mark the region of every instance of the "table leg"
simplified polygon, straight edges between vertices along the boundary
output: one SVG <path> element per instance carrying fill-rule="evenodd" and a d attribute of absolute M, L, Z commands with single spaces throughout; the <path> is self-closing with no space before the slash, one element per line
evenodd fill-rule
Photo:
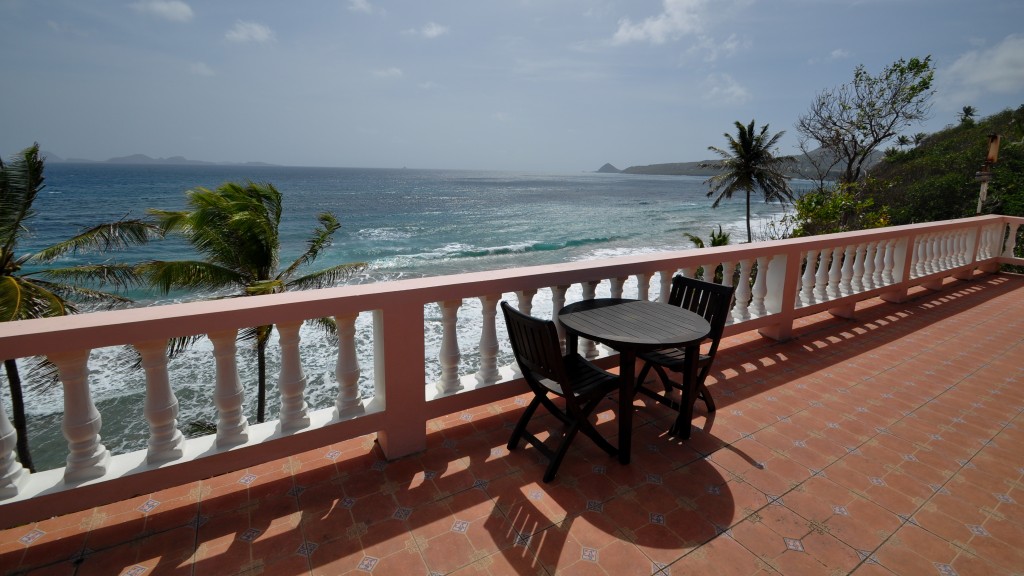
<path fill-rule="evenodd" d="M 678 438 L 687 439 L 691 436 L 693 410 L 697 396 L 697 390 L 696 381 L 698 373 L 698 360 L 700 352 L 700 345 L 686 346 L 683 376 L 683 388 L 679 411 L 675 423 L 669 432 Z"/>
<path fill-rule="evenodd" d="M 620 381 L 618 416 L 619 422 L 619 440 L 618 452 L 620 464 L 629 464 L 631 453 L 632 420 L 633 412 L 633 395 L 635 375 L 635 352 L 631 350 L 623 350 L 619 352 L 620 358 Z"/>

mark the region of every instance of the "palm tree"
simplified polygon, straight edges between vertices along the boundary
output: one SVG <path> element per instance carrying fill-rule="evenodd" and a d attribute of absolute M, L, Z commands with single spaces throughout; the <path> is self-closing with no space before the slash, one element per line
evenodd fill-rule
<path fill-rule="evenodd" d="M 104 306 L 114 306 L 131 301 L 124 297 L 96 289 L 108 285 L 121 289 L 136 285 L 139 279 L 130 265 L 110 262 L 49 268 L 42 267 L 63 256 L 91 250 L 106 251 L 145 243 L 159 233 L 158 229 L 140 220 L 123 220 L 86 229 L 75 236 L 34 253 L 17 255 L 18 243 L 29 233 L 28 222 L 36 213 L 33 208 L 34 199 L 44 187 L 44 159 L 39 156 L 38 144 L 33 144 L 6 165 L 0 158 L 0 322 L 68 315 L 78 311 L 76 303 Z M 10 389 L 14 425 L 17 432 L 17 454 L 22 466 L 34 471 L 29 449 L 21 378 L 16 360 L 4 358 L 4 366 Z"/>
<path fill-rule="evenodd" d="M 283 270 L 279 270 L 279 225 L 282 213 L 282 195 L 272 184 L 248 182 L 244 185 L 228 182 L 213 190 L 198 188 L 186 192 L 189 210 L 179 211 L 149 210 L 165 234 L 179 233 L 204 259 L 189 261 L 149 261 L 140 265 L 139 271 L 150 283 L 165 294 L 174 289 L 199 289 L 215 291 L 234 291 L 233 297 L 281 293 L 287 290 L 328 287 L 336 284 L 363 267 L 362 263 L 338 265 L 296 277 L 300 266 L 312 263 L 331 242 L 332 234 L 341 227 L 334 215 L 328 212 L 321 213 L 304 252 Z M 266 359 L 265 350 L 273 325 L 264 325 L 243 330 L 239 338 L 256 342 L 258 365 L 257 421 L 263 422 L 265 418 Z M 329 318 L 314 321 L 329 330 L 332 325 Z"/>
<path fill-rule="evenodd" d="M 968 124 L 973 123 L 974 118 L 977 114 L 977 111 L 975 107 L 966 104 L 958 115 L 961 124 Z"/>
<path fill-rule="evenodd" d="M 710 232 L 710 247 L 728 246 L 731 241 L 731 234 L 727 232 L 723 232 L 721 224 L 716 232 L 713 228 Z M 702 238 L 694 234 L 684 232 L 684 236 L 693 243 L 694 247 L 698 249 L 703 249 L 707 246 Z M 721 284 L 724 274 L 724 267 L 720 265 L 716 267 L 713 281 Z M 703 267 L 699 267 L 695 276 L 703 276 L 704 272 Z"/>
<path fill-rule="evenodd" d="M 736 120 L 737 135 L 724 134 L 728 143 L 727 150 L 711 146 L 707 148 L 723 158 L 720 162 L 702 163 L 701 166 L 723 170 L 705 181 L 710 187 L 707 197 L 717 194 L 712 207 L 717 208 L 723 199 L 730 199 L 735 192 L 743 191 L 746 198 L 746 224 L 749 244 L 752 240 L 750 209 L 750 195 L 756 189 L 760 189 L 766 202 L 776 200 L 782 203 L 792 202 L 794 198 L 783 170 L 796 161 L 791 157 L 778 157 L 773 151 L 784 132 L 768 135 L 769 125 L 763 126 L 759 132 L 755 132 L 755 121 L 753 120 L 746 126 Z"/>
<path fill-rule="evenodd" d="M 896 144 L 901 147 L 905 147 L 910 146 L 912 142 L 910 138 L 906 135 L 900 134 L 897 139 Z"/>

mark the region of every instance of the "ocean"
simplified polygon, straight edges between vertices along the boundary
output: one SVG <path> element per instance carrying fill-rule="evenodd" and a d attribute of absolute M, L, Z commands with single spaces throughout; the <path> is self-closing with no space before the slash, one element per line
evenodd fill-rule
<path fill-rule="evenodd" d="M 197 187 L 214 188 L 227 181 L 271 182 L 283 195 L 284 209 L 281 225 L 281 265 L 286 266 L 301 253 L 321 211 L 332 211 L 342 223 L 331 247 L 308 270 L 349 262 L 366 262 L 366 269 L 348 282 L 361 283 L 595 259 L 693 247 L 685 233 L 707 237 L 720 224 L 736 243 L 745 241 L 744 201 L 740 196 L 713 209 L 702 177 L 584 173 L 566 174 L 441 170 L 326 168 L 204 165 L 186 166 L 52 163 L 45 166 L 46 185 L 34 204 L 38 214 L 28 222 L 31 233 L 18 249 L 22 255 L 71 236 L 84 227 L 124 218 L 143 218 L 148 208 L 185 209 L 185 190 Z M 134 366 L 134 357 L 121 348 L 93 350 L 88 383 L 103 418 L 102 441 L 115 454 L 145 448 L 149 431 L 142 414 L 145 383 L 142 371 Z M 217 419 L 212 407 L 213 367 L 210 344 L 204 341 L 170 363 L 171 383 L 180 404 L 179 422 L 183 431 Z M 60 429 L 64 401 L 59 385 L 29 382 L 25 384 L 32 453 L 38 470 L 62 466 L 68 450 Z M 332 407 L 336 392 L 333 374 L 337 348 L 317 333 L 303 330 L 303 367 L 307 377 L 307 400 L 312 408 Z M 190 248 L 179 240 L 166 239 L 120 253 L 69 257 L 63 264 L 108 259 L 127 261 L 192 258 Z M 255 421 L 255 375 L 247 358 L 255 352 L 240 342 L 239 363 L 250 421 Z M 178 293 L 165 296 L 142 289 L 129 294 L 139 307 L 218 296 Z M 751 205 L 755 230 L 784 213 L 780 206 L 757 200 Z M 268 378 L 268 418 L 276 418 L 276 346 L 270 342 Z M 360 388 L 368 394 L 372 385 L 372 361 L 363 362 Z M 471 323 L 459 326 L 462 348 L 475 347 L 475 339 L 461 336 L 463 331 L 480 333 Z M 479 302 L 467 301 L 459 319 L 478 318 Z M 357 322 L 358 338 L 370 335 L 370 316 L 364 313 Z M 439 334 L 426 334 L 428 359 L 436 356 Z M 439 367 L 427 366 L 427 382 L 437 379 Z M 11 402 L 5 385 L 2 396 L 8 411 Z M 464 349 L 464 364 L 474 360 Z"/>

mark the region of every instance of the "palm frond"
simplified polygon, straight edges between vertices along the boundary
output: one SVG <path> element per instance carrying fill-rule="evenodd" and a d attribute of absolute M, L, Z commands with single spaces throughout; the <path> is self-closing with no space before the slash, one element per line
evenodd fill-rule
<path fill-rule="evenodd" d="M 337 340 L 337 324 L 333 317 L 321 317 L 323 318 L 318 318 L 306 320 L 307 323 L 313 326 L 329 338 L 331 339 L 331 344 L 336 344 Z"/>
<path fill-rule="evenodd" d="M 292 290 L 317 289 L 331 287 L 337 285 L 366 268 L 366 263 L 349 263 L 338 265 L 321 270 L 296 278 L 291 279 L 287 283 L 287 289 Z"/>
<path fill-rule="evenodd" d="M 199 289 L 216 290 L 231 287 L 240 287 L 246 285 L 245 278 L 235 271 L 218 265 L 200 261 L 148 261 L 138 265 L 136 273 L 145 279 L 151 285 L 157 288 L 165 294 L 174 289 Z"/>
<path fill-rule="evenodd" d="M 0 159 L 0 247 L 6 254 L 12 254 L 20 236 L 25 230 L 24 222 L 34 216 L 33 203 L 37 195 L 44 187 L 44 160 L 39 157 L 38 143 L 24 150 L 13 160 L 6 164 Z"/>
<path fill-rule="evenodd" d="M 53 294 L 62 300 L 65 307 L 69 309 L 67 313 L 76 313 L 78 310 L 76 306 L 72 306 L 69 302 L 86 303 L 111 308 L 133 302 L 129 298 L 116 294 L 78 285 L 72 283 L 52 282 L 38 278 L 33 278 L 33 283 Z"/>
<path fill-rule="evenodd" d="M 313 234 L 307 242 L 307 250 L 295 260 L 280 276 L 281 278 L 288 279 L 300 266 L 311 263 L 317 258 L 322 250 L 331 245 L 332 237 L 334 233 L 340 228 L 340 224 L 335 216 L 329 212 L 325 212 L 318 215 L 318 219 L 319 225 L 313 230 Z"/>
<path fill-rule="evenodd" d="M 93 284 L 99 286 L 112 286 L 118 289 L 125 289 L 141 285 L 144 279 L 137 273 L 137 266 L 124 263 L 100 263 L 41 270 L 36 274 L 52 281 L 61 283 L 84 284 Z"/>
<path fill-rule="evenodd" d="M 100 224 L 84 230 L 76 236 L 48 247 L 34 255 L 34 259 L 41 262 L 50 262 L 63 255 L 80 251 L 102 251 L 119 250 L 138 245 L 146 244 L 149 240 L 161 237 L 164 233 L 159 226 L 142 220 L 132 219 Z"/>
<path fill-rule="evenodd" d="M 64 300 L 57 294 L 48 289 L 44 282 L 38 282 L 21 277 L 4 275 L 0 277 L 0 321 L 12 321 L 65 315 L 75 311 L 74 306 Z"/>

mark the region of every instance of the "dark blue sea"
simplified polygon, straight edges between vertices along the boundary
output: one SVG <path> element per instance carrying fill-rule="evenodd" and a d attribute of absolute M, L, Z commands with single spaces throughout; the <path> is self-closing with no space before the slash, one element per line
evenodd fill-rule
<path fill-rule="evenodd" d="M 429 170 L 198 165 L 194 166 L 79 164 L 54 163 L 46 165 L 46 186 L 34 204 L 38 213 L 28 224 L 32 235 L 19 249 L 23 254 L 66 238 L 85 227 L 122 218 L 144 218 L 148 209 L 184 209 L 186 191 L 196 187 L 214 188 L 227 181 L 271 182 L 284 196 L 284 212 L 281 225 L 281 262 L 284 267 L 300 254 L 320 212 L 332 211 L 343 226 L 312 269 L 348 262 L 366 262 L 365 272 L 349 281 L 360 283 L 593 259 L 693 247 L 685 232 L 707 238 L 712 228 L 721 225 L 737 243 L 745 240 L 743 198 L 736 198 L 713 210 L 701 177 L 583 173 L 571 174 Z M 148 430 L 142 415 L 144 378 L 124 349 L 103 349 L 92 352 L 89 380 L 94 400 L 103 415 L 103 442 L 116 454 L 145 447 Z M 195 422 L 216 420 L 212 412 L 213 368 L 209 343 L 202 343 L 171 363 L 172 385 L 181 405 L 179 420 L 184 428 Z M 67 450 L 59 429 L 64 400 L 59 385 L 27 384 L 32 451 L 40 469 L 62 466 Z M 308 379 L 307 398 L 313 408 L 330 407 L 334 401 L 334 345 L 315 333 L 303 333 L 303 365 Z M 163 240 L 123 253 L 71 257 L 67 263 L 103 258 L 134 262 L 149 259 L 182 259 L 191 257 L 188 246 L 177 240 Z M 138 290 L 130 294 L 140 306 L 215 296 L 210 294 L 158 294 Z M 240 344 L 240 362 L 250 413 L 254 413 L 254 375 L 244 372 L 251 350 Z M 780 206 L 754 202 L 755 231 L 782 213 Z M 361 387 L 368 393 L 372 382 L 372 361 L 364 361 Z M 473 363 L 474 340 L 462 342 L 464 363 Z M 270 387 L 270 418 L 276 418 L 276 386 Z M 361 317 L 357 328 L 368 338 L 370 319 Z M 475 302 L 467 301 L 465 318 L 473 319 Z M 436 366 L 427 366 L 427 382 L 439 374 Z M 438 345 L 428 338 L 428 357 Z M 4 405 L 11 405 L 5 389 Z"/>

